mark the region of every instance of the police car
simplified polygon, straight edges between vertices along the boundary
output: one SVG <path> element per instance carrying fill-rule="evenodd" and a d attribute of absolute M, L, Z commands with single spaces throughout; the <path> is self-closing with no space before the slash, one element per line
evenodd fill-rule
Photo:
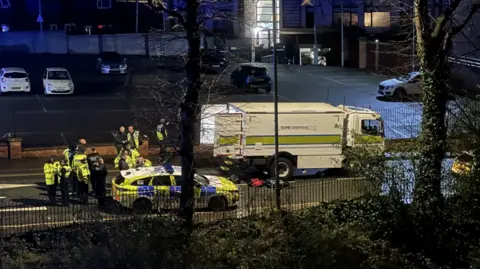
<path fill-rule="evenodd" d="M 472 152 L 468 151 L 464 151 L 461 155 L 456 158 L 452 166 L 451 170 L 454 175 L 461 175 L 463 176 L 468 175 L 471 169 L 471 161 L 472 163 L 474 157 Z"/>
<path fill-rule="evenodd" d="M 164 166 L 158 166 L 137 168 L 121 171 L 119 175 L 112 180 L 112 196 L 121 206 L 132 209 L 138 212 L 147 212 L 155 210 L 159 210 L 178 209 L 182 187 L 181 167 L 177 166 L 166 165 Z M 195 188 L 195 208 L 207 208 L 214 211 L 223 211 L 236 205 L 239 199 L 239 191 L 237 186 L 232 182 L 225 178 L 217 176 L 204 175 L 194 174 Z"/>

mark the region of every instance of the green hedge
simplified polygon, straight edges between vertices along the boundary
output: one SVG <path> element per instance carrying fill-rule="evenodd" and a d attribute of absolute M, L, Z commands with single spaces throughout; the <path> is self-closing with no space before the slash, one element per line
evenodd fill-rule
<path fill-rule="evenodd" d="M 313 268 L 351 269 L 362 268 L 430 268 L 446 268 L 459 269 L 473 263 L 480 252 L 471 247 L 474 243 L 455 243 L 457 239 L 466 239 L 462 234 L 447 232 L 429 242 L 419 242 L 417 224 L 409 206 L 384 198 L 373 197 L 324 204 L 299 213 L 271 213 L 255 217 L 223 221 L 213 224 L 195 227 L 191 232 L 191 240 L 187 241 L 187 231 L 181 228 L 180 222 L 173 218 L 151 220 L 139 219 L 133 221 L 94 225 L 62 229 L 24 240 L 17 238 L 3 243 L 2 268 L 106 268 L 143 268 Z M 438 253 L 430 253 L 428 247 L 436 240 L 447 236 L 453 237 L 441 244 L 434 244 Z M 450 217 L 449 224 L 460 229 Z"/>

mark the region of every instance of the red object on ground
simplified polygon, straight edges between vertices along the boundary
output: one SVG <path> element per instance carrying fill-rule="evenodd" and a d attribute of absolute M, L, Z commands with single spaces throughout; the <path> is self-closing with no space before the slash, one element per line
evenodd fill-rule
<path fill-rule="evenodd" d="M 255 187 L 259 187 L 264 185 L 264 182 L 261 180 L 257 178 L 252 178 L 250 182 L 251 186 Z"/>

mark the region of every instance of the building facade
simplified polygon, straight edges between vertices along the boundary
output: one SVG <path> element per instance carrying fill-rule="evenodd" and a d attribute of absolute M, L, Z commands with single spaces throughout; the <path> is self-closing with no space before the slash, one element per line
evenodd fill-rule
<path fill-rule="evenodd" d="M 136 0 L 0 0 L 0 23 L 4 30 L 17 31 L 34 31 L 40 29 L 39 15 L 41 12 L 42 30 L 66 30 L 72 33 L 82 34 L 115 33 L 132 33 L 136 31 Z M 215 2 L 214 5 L 205 5 L 206 7 L 200 15 L 203 16 L 205 27 L 214 33 L 234 34 L 234 27 L 233 19 L 236 15 L 236 2 Z M 148 0 L 139 0 L 138 27 L 139 32 L 146 32 L 157 29 L 163 30 L 164 22 L 167 30 L 175 25 L 175 20 L 158 14 L 148 6 Z M 167 4 L 174 8 L 182 5 L 182 1 L 170 0 Z"/>

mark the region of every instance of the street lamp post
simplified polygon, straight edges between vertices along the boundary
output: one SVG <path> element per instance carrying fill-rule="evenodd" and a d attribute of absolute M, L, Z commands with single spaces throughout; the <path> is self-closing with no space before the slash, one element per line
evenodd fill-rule
<path fill-rule="evenodd" d="M 139 0 L 136 0 L 136 6 L 135 21 L 135 32 L 138 33 L 139 23 Z"/>
<path fill-rule="evenodd" d="M 280 192 L 279 171 L 278 162 L 279 140 L 279 133 L 278 110 L 278 88 L 277 81 L 278 83 L 277 70 L 277 59 L 276 50 L 277 28 L 277 19 L 276 0 L 272 0 L 273 16 L 273 49 L 272 53 L 273 59 L 274 93 L 274 130 L 275 128 L 274 137 L 274 165 L 275 169 L 274 169 L 276 196 L 276 203 L 277 209 L 281 208 Z"/>
<path fill-rule="evenodd" d="M 318 56 L 317 31 L 317 0 L 314 0 L 313 4 L 314 12 L 314 49 L 314 65 L 317 65 L 318 63 Z"/>
<path fill-rule="evenodd" d="M 344 67 L 344 30 L 343 9 L 343 0 L 341 0 L 341 66 Z"/>
<path fill-rule="evenodd" d="M 40 30 L 40 34 L 43 39 L 43 26 L 42 9 L 42 5 L 41 0 L 38 0 L 39 12 L 39 13 L 37 20 L 38 24 L 39 22 Z"/>

